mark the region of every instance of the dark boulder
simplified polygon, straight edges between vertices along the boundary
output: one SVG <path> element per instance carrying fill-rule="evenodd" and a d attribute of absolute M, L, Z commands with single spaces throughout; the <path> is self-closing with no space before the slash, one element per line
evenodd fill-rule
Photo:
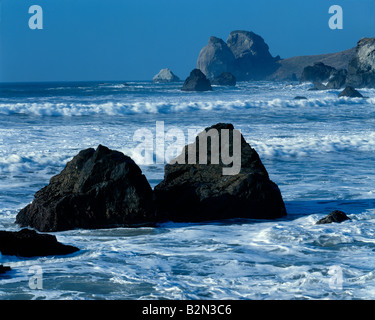
<path fill-rule="evenodd" d="M 349 62 L 348 69 L 348 73 L 346 85 L 358 88 L 368 87 L 369 88 L 375 88 L 375 38 L 362 38 L 357 44 L 356 53 L 353 59 Z"/>
<path fill-rule="evenodd" d="M 240 132 L 234 129 L 232 124 L 220 123 L 206 129 L 197 136 L 194 143 L 185 147 L 181 155 L 165 166 L 165 176 L 163 181 L 154 188 L 155 197 L 158 215 L 166 220 L 190 222 L 237 218 L 273 219 L 282 217 L 286 215 L 286 209 L 278 186 L 270 180 L 269 176 L 257 153 L 245 140 Z M 229 151 L 232 156 L 238 156 L 238 171 L 231 174 L 224 174 L 224 170 L 235 164 L 224 161 L 223 155 Z M 207 163 L 200 161 L 201 156 L 207 157 Z M 226 133 L 230 137 L 226 136 L 224 141 L 223 137 Z M 207 150 L 203 147 L 207 142 Z M 206 138 L 212 135 L 210 139 Z"/>
<path fill-rule="evenodd" d="M 186 91 L 211 91 L 212 89 L 211 84 L 210 82 L 202 72 L 198 69 L 193 69 L 195 70 L 192 70 L 189 76 L 185 81 L 181 90 Z"/>
<path fill-rule="evenodd" d="M 0 252 L 4 255 L 14 255 L 24 257 L 59 255 L 64 255 L 73 253 L 79 250 L 79 249 L 73 246 L 61 244 L 57 240 L 55 236 L 47 234 L 38 234 L 35 230 L 23 229 L 17 232 L 5 231 L 0 231 Z"/>
<path fill-rule="evenodd" d="M 11 268 L 7 266 L 0 265 L 0 275 L 5 273 L 12 270 L 11 269 Z"/>
<path fill-rule="evenodd" d="M 215 78 L 212 82 L 213 85 L 230 86 L 235 86 L 236 84 L 236 79 L 234 75 L 228 72 L 224 72 L 219 75 L 219 76 Z"/>
<path fill-rule="evenodd" d="M 325 217 L 316 222 L 316 224 L 321 224 L 336 223 L 340 223 L 347 220 L 351 220 L 344 212 L 337 210 L 335 210 L 333 211 Z"/>
<path fill-rule="evenodd" d="M 307 98 L 303 96 L 298 96 L 294 97 L 294 100 L 307 100 Z"/>
<path fill-rule="evenodd" d="M 34 201 L 19 212 L 15 222 L 24 227 L 29 226 L 40 231 L 59 231 L 80 228 L 92 229 L 97 228 L 106 228 L 122 226 L 133 226 L 152 225 L 155 217 L 154 207 L 152 201 L 152 190 L 141 170 L 131 158 L 117 151 L 110 150 L 106 147 L 99 145 L 96 150 L 89 148 L 78 153 L 66 166 L 61 173 L 51 178 L 49 185 L 38 191 L 35 195 Z"/>
<path fill-rule="evenodd" d="M 336 69 L 330 66 L 328 66 L 321 62 L 317 62 L 312 66 L 308 66 L 304 68 L 301 77 L 301 82 L 322 82 L 327 81 L 330 77 L 336 70 Z"/>
<path fill-rule="evenodd" d="M 355 89 L 353 87 L 349 86 L 347 87 L 337 96 L 342 97 L 359 98 L 364 98 L 364 96 Z"/>

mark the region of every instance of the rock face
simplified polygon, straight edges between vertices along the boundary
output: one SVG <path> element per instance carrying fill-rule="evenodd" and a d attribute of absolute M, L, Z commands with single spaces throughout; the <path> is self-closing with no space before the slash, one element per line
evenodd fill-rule
<path fill-rule="evenodd" d="M 239 173 L 231 175 L 223 175 L 223 168 L 230 166 L 221 161 L 213 160 L 213 154 L 211 149 L 213 140 L 208 140 L 208 147 L 206 151 L 202 151 L 207 157 L 207 165 L 199 161 L 200 154 L 199 148 L 202 137 L 211 132 L 219 134 L 216 141 L 220 147 L 219 149 L 220 159 L 222 159 L 225 144 L 233 155 L 233 139 L 234 130 L 233 125 L 220 123 L 208 128 L 198 135 L 194 143 L 185 147 L 182 154 L 174 160 L 182 160 L 186 164 L 177 163 L 165 165 L 165 178 L 154 190 L 158 215 L 166 220 L 190 222 L 237 218 L 275 219 L 286 215 L 286 209 L 278 186 L 270 180 L 268 174 L 257 153 L 245 140 L 241 134 L 237 131 L 240 137 L 239 141 L 241 154 L 240 162 L 241 166 Z M 194 157 L 196 164 L 189 164 L 189 150 L 194 150 Z M 229 137 L 222 141 L 225 130 L 229 133 Z"/>
<path fill-rule="evenodd" d="M 230 86 L 235 86 L 236 84 L 236 80 L 235 76 L 228 72 L 222 72 L 217 78 L 216 76 L 212 82 L 213 85 Z"/>
<path fill-rule="evenodd" d="M 197 69 L 200 69 L 208 78 L 212 80 L 217 77 L 224 72 L 229 72 L 233 70 L 235 58 L 232 52 L 228 47 L 226 43 L 221 39 L 211 36 L 209 40 L 207 45 L 202 49 L 199 55 L 197 63 Z"/>
<path fill-rule="evenodd" d="M 362 38 L 357 44 L 355 57 L 350 61 L 348 68 L 347 85 L 352 86 L 356 88 L 361 88 L 366 87 L 371 88 L 375 88 L 375 38 Z"/>
<path fill-rule="evenodd" d="M 238 30 L 230 33 L 226 43 L 222 40 L 215 37 L 211 37 L 206 47 L 202 49 L 199 55 L 197 63 L 197 67 L 211 80 L 218 76 L 224 72 L 231 72 L 239 81 L 246 80 L 260 80 L 269 75 L 277 69 L 276 63 L 280 57 L 273 58 L 269 52 L 269 47 L 260 36 L 252 32 Z"/>
<path fill-rule="evenodd" d="M 350 219 L 344 212 L 337 210 L 335 210 L 330 213 L 330 214 L 316 222 L 316 224 L 321 224 L 336 223 L 340 223 L 347 220 L 351 220 Z"/>
<path fill-rule="evenodd" d="M 169 68 L 165 68 L 165 69 L 160 70 L 160 72 L 153 77 L 153 82 L 157 82 L 158 83 L 163 82 L 161 83 L 172 82 L 178 82 L 180 81 L 179 77 L 174 74 Z"/>
<path fill-rule="evenodd" d="M 19 212 L 15 222 L 22 226 L 29 226 L 43 232 L 52 231 L 59 231 L 77 228 L 105 228 L 123 226 L 135 226 L 152 224 L 155 214 L 152 199 L 152 189 L 140 169 L 133 160 L 120 152 L 111 150 L 106 147 L 99 145 L 96 150 L 89 148 L 78 153 L 66 166 L 61 173 L 51 178 L 49 185 L 38 191 L 35 195 L 34 201 Z"/>
<path fill-rule="evenodd" d="M 192 70 L 189 76 L 185 81 L 181 90 L 186 91 L 211 91 L 212 89 L 211 84 L 210 82 L 202 72 L 198 69 L 193 69 L 195 70 Z"/>
<path fill-rule="evenodd" d="M 55 236 L 46 234 L 38 234 L 35 230 L 23 229 L 17 232 L 4 231 L 0 231 L 0 252 L 4 255 L 14 255 L 24 257 L 44 256 L 55 255 L 64 255 L 73 253 L 79 250 L 78 248 L 71 246 L 62 244 L 58 242 Z"/>
<path fill-rule="evenodd" d="M 305 67 L 302 73 L 301 78 L 301 82 L 323 82 L 329 79 L 330 77 L 336 70 L 335 68 L 328 66 L 321 62 L 316 62 L 313 66 L 309 66 Z"/>
<path fill-rule="evenodd" d="M 362 94 L 357 91 L 357 90 L 350 86 L 347 87 L 337 96 L 342 97 L 359 98 L 364 98 Z"/>

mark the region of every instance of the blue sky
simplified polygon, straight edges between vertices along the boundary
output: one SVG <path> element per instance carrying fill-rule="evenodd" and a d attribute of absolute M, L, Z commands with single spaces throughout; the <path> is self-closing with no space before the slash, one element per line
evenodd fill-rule
<path fill-rule="evenodd" d="M 341 51 L 355 46 L 360 37 L 375 37 L 375 0 L 369 0 L 229 0 L 32 0 L 0 0 L 0 81 L 5 82 L 45 81 L 132 80 L 149 80 L 162 68 L 169 67 L 183 80 L 195 66 L 200 49 L 207 44 L 209 37 L 213 35 L 226 40 L 232 30 L 246 30 L 255 32 L 264 38 L 274 56 L 279 55 L 283 58 L 299 55 L 317 54 Z M 328 8 L 335 4 L 341 5 L 344 13 L 344 30 L 331 30 L 328 26 L 329 15 Z M 43 30 L 32 30 L 27 26 L 31 15 L 27 12 L 31 5 L 40 5 L 43 10 Z"/>

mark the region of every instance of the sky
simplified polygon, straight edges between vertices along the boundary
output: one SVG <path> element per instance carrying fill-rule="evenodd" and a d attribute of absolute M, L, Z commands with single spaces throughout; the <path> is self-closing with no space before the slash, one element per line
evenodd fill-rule
<path fill-rule="evenodd" d="M 169 68 L 183 80 L 195 66 L 200 51 L 207 43 L 210 36 L 220 37 L 225 41 L 232 30 L 243 30 L 252 31 L 262 36 L 268 45 L 273 56 L 279 55 L 283 58 L 295 56 L 336 52 L 352 48 L 363 37 L 375 37 L 375 0 L 192 0 L 0 0 L 0 82 L 67 81 L 116 81 L 149 80 L 162 68 Z M 328 23 L 331 16 L 328 11 L 331 5 L 340 5 L 343 10 L 343 29 L 330 30 Z M 29 20 L 33 15 L 28 12 L 31 5 L 39 5 L 43 10 L 43 29 L 29 29 Z"/>

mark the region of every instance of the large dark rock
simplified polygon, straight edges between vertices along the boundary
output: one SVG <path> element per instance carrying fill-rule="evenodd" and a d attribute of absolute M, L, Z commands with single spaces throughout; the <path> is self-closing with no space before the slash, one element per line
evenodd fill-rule
<path fill-rule="evenodd" d="M 368 87 L 369 88 L 375 88 L 375 38 L 362 38 L 357 44 L 355 57 L 350 61 L 348 68 L 347 85 L 352 86 L 358 88 Z"/>
<path fill-rule="evenodd" d="M 357 90 L 350 86 L 347 87 L 337 96 L 342 97 L 359 98 L 364 98 L 364 96 L 359 92 Z"/>
<path fill-rule="evenodd" d="M 223 148 L 229 148 L 229 153 L 233 155 L 234 144 L 233 139 L 234 130 L 233 125 L 220 123 L 206 129 L 198 135 L 194 143 L 185 147 L 181 155 L 165 166 L 165 176 L 163 181 L 154 188 L 158 216 L 166 220 L 190 222 L 195 221 L 203 221 L 234 218 L 245 218 L 268 219 L 280 218 L 286 215 L 286 209 L 278 186 L 270 180 L 269 176 L 256 151 L 248 144 L 240 133 L 236 131 L 240 146 L 239 173 L 224 175 L 223 168 L 227 168 L 233 165 L 223 161 Z M 204 143 L 206 134 L 212 134 L 218 133 L 218 139 L 219 157 L 215 159 L 215 153 L 210 149 L 216 138 L 208 139 L 207 152 L 201 150 L 203 154 L 199 152 L 200 143 Z M 207 155 L 207 164 L 203 164 L 199 160 L 200 155 Z M 229 141 L 222 140 L 224 132 L 229 133 Z M 189 154 L 193 156 L 189 159 Z"/>
<path fill-rule="evenodd" d="M 345 69 L 341 69 L 333 72 L 328 80 L 328 82 L 326 85 L 326 89 L 339 89 L 343 87 L 345 85 L 347 76 L 347 70 Z"/>
<path fill-rule="evenodd" d="M 189 76 L 185 81 L 181 90 L 186 91 L 211 91 L 212 89 L 211 84 L 210 82 L 202 72 L 198 69 L 193 69 L 195 70 L 192 70 Z"/>
<path fill-rule="evenodd" d="M 152 189 L 140 169 L 132 159 L 120 152 L 111 150 L 106 147 L 99 145 L 96 150 L 89 148 L 78 153 L 66 166 L 61 173 L 51 178 L 49 185 L 38 191 L 35 195 L 34 201 L 19 212 L 15 222 L 22 226 L 29 226 L 41 231 L 58 231 L 79 228 L 105 228 L 123 226 L 133 226 L 152 225 L 155 215 L 152 199 Z"/>
<path fill-rule="evenodd" d="M 301 82 L 323 82 L 329 79 L 330 77 L 336 70 L 335 68 L 328 66 L 321 62 L 317 62 L 312 66 L 308 66 L 304 68 L 301 77 Z"/>
<path fill-rule="evenodd" d="M 236 84 L 236 80 L 235 76 L 228 72 L 223 72 L 212 81 L 213 86 L 214 85 L 229 86 L 235 86 Z"/>
<path fill-rule="evenodd" d="M 336 223 L 340 223 L 347 220 L 350 220 L 350 218 L 343 212 L 339 210 L 335 210 L 333 211 L 325 217 L 316 222 L 316 224 L 321 224 Z"/>
<path fill-rule="evenodd" d="M 0 231 L 0 252 L 4 255 L 13 255 L 25 257 L 60 255 L 64 255 L 73 253 L 79 250 L 78 248 L 69 245 L 65 245 L 58 242 L 55 236 L 47 234 L 38 234 L 35 230 L 23 229 L 17 232 L 5 231 Z"/>

